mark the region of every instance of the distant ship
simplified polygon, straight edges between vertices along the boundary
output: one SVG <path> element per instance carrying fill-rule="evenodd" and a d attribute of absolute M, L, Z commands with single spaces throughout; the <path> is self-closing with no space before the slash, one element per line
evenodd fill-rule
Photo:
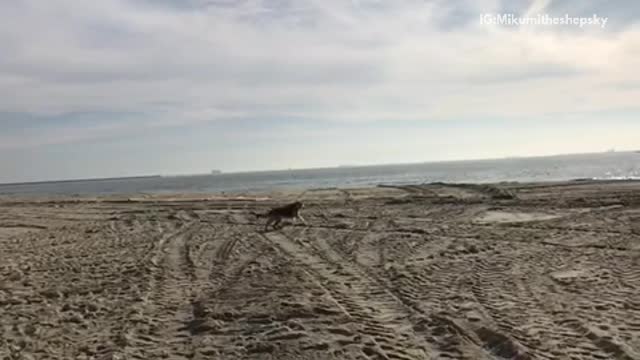
<path fill-rule="evenodd" d="M 222 174 L 222 171 L 220 170 L 215 169 L 211 171 L 211 175 L 218 175 Z"/>

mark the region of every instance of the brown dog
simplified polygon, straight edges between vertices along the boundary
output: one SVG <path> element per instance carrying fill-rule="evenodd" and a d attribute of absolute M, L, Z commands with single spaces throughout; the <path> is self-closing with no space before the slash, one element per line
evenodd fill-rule
<path fill-rule="evenodd" d="M 283 219 L 291 219 L 295 221 L 297 219 L 301 220 L 302 222 L 306 224 L 306 222 L 300 214 L 300 210 L 305 206 L 302 202 L 296 201 L 296 202 L 280 207 L 275 208 L 271 209 L 268 213 L 262 215 L 258 215 L 258 217 L 267 217 L 268 219 L 265 225 L 265 232 L 268 228 L 271 224 L 274 229 L 280 224 Z"/>

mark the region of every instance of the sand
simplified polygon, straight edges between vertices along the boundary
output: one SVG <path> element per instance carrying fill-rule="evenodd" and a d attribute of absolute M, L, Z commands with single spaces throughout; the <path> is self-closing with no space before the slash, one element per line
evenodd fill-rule
<path fill-rule="evenodd" d="M 344 190 L 336 189 L 240 196 L 145 196 L 89 198 L 29 198 L 7 197 L 0 199 L 0 359 L 640 359 L 640 182 L 571 182 L 540 184 L 454 185 L 443 184 Z M 289 224 L 278 231 L 261 232 L 264 221 L 251 214 L 301 198 L 307 205 L 303 212 L 308 224 Z"/>

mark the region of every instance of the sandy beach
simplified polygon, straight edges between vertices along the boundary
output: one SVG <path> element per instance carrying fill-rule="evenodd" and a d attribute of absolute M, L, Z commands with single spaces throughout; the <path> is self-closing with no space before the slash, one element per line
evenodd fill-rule
<path fill-rule="evenodd" d="M 7 196 L 0 198 L 0 359 L 577 359 L 640 359 L 640 182 L 603 182 L 577 181 L 561 183 L 474 185 L 439 184 L 359 189 L 332 189 L 264 194 L 151 196 L 24 198 Z M 264 221 L 253 214 L 299 199 L 306 204 L 302 214 L 309 224 L 290 224 L 277 231 L 262 232 Z"/>

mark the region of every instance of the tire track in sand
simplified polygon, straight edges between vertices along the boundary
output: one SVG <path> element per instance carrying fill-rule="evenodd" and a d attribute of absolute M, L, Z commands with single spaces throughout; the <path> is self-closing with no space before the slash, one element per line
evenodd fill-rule
<path fill-rule="evenodd" d="M 188 246 L 190 240 L 201 226 L 196 220 L 183 225 L 177 230 L 160 238 L 154 247 L 154 251 L 149 262 L 155 266 L 149 279 L 150 290 L 141 308 L 133 311 L 134 315 L 127 324 L 133 328 L 123 328 L 122 332 L 117 336 L 116 343 L 120 345 L 125 352 L 130 348 L 135 348 L 139 351 L 136 355 L 146 358 L 158 358 L 185 359 L 192 358 L 193 352 L 190 337 L 185 325 L 189 322 L 192 314 L 190 300 L 195 289 L 193 262 L 188 259 Z"/>
<path fill-rule="evenodd" d="M 255 233 L 248 233 L 235 227 L 227 228 L 223 227 L 221 232 L 215 232 L 213 236 L 208 239 L 200 259 L 206 256 L 206 262 L 197 268 L 198 280 L 202 283 L 198 293 L 194 293 L 191 302 L 191 313 L 185 327 L 191 335 L 192 352 L 193 358 L 209 358 L 213 356 L 219 356 L 226 351 L 236 349 L 237 345 L 231 342 L 237 335 L 234 328 L 216 320 L 219 315 L 217 308 L 224 297 L 224 293 L 234 286 L 242 277 L 244 272 L 256 262 L 258 258 L 265 255 L 266 244 L 259 238 L 254 242 Z"/>
<path fill-rule="evenodd" d="M 404 311 L 409 312 L 412 316 L 413 327 L 420 337 L 430 343 L 433 353 L 439 358 L 472 359 L 476 360 L 492 358 L 490 352 L 483 348 L 482 340 L 474 333 L 465 330 L 448 314 L 442 311 L 442 303 L 438 306 L 434 304 L 442 301 L 441 296 L 444 291 L 453 294 L 460 290 L 455 288 L 456 278 L 459 272 L 451 269 L 441 269 L 432 275 L 436 277 L 422 278 L 424 281 L 402 281 L 416 279 L 405 276 L 409 273 L 403 271 L 402 275 L 389 279 L 389 271 L 393 272 L 395 265 L 390 266 L 388 271 L 385 266 L 377 269 L 371 263 L 365 264 L 358 260 L 356 254 L 342 254 L 340 242 L 332 246 L 321 236 L 313 241 L 327 256 L 328 261 L 342 267 L 347 263 L 386 291 L 398 303 L 404 305 Z M 388 236 L 380 236 L 378 232 L 370 231 L 364 236 L 357 235 L 357 241 L 365 244 L 359 248 L 359 254 L 366 254 L 369 248 L 382 253 L 392 238 Z M 428 306 L 420 306 L 426 302 L 419 299 L 419 293 L 428 293 Z M 385 264 L 383 255 L 379 256 L 378 262 Z M 340 241 L 346 241 L 350 234 Z M 378 218 L 383 219 L 381 214 Z M 381 272 L 388 275 L 381 275 Z"/>
<path fill-rule="evenodd" d="M 353 321 L 361 326 L 361 332 L 363 336 L 363 354 L 372 359 L 400 359 L 404 360 L 423 359 L 433 358 L 431 349 L 427 348 L 426 341 L 419 339 L 413 330 L 413 325 L 408 319 L 411 315 L 403 305 L 385 288 L 347 262 L 341 262 L 329 254 L 318 249 L 307 249 L 297 241 L 281 232 L 272 232 L 261 235 L 268 241 L 274 245 L 307 271 L 330 296 L 335 302 Z"/>
<path fill-rule="evenodd" d="M 540 269 L 550 269 L 549 259 L 554 259 L 554 254 L 547 249 L 531 255 L 529 260 L 514 256 L 514 259 L 495 259 L 491 261 L 479 261 L 473 271 L 475 283 L 471 290 L 501 331 L 535 351 L 535 358 L 560 359 L 570 358 L 583 359 L 603 359 L 612 358 L 629 360 L 633 358 L 626 353 L 624 349 L 616 344 L 593 333 L 575 316 L 576 312 L 567 310 L 567 304 L 559 304 L 551 298 L 544 298 L 531 287 L 531 283 L 544 278 L 539 276 Z M 538 265 L 539 269 L 516 269 L 522 263 L 530 267 L 534 264 Z M 509 277 L 509 273 L 522 273 L 520 277 Z M 557 294 L 556 289 L 549 289 L 545 294 Z M 489 290 L 503 288 L 500 292 Z"/>

